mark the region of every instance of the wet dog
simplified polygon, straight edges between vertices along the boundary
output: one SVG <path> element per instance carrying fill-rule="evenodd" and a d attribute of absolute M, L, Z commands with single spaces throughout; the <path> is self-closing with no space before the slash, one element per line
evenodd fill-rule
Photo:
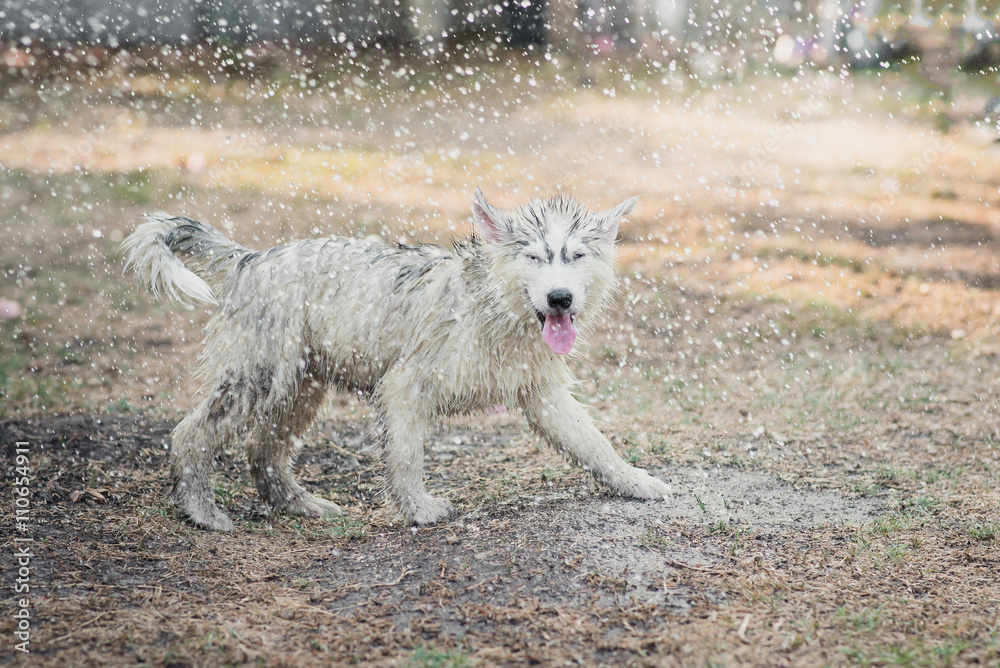
<path fill-rule="evenodd" d="M 210 477 L 213 461 L 224 445 L 244 444 L 252 479 L 265 502 L 277 511 L 306 516 L 339 515 L 340 507 L 303 489 L 290 472 L 298 445 L 331 388 L 365 394 L 376 410 L 375 448 L 384 466 L 387 495 L 406 519 L 420 525 L 438 522 L 453 512 L 449 501 L 429 494 L 423 480 L 424 440 L 435 417 L 477 411 L 500 404 L 519 407 L 539 435 L 618 494 L 641 499 L 663 498 L 669 491 L 663 482 L 623 462 L 569 390 L 574 381 L 564 357 L 604 305 L 615 283 L 614 244 L 620 220 L 634 209 L 634 197 L 607 211 L 592 212 L 570 197 L 536 199 L 517 209 L 493 208 L 477 188 L 472 208 L 476 234 L 450 249 L 426 244 L 414 247 L 335 237 L 299 241 L 257 252 L 233 242 L 209 224 L 154 213 L 123 242 L 129 265 L 154 292 L 180 302 L 218 304 L 207 328 L 201 369 L 207 380 L 204 400 L 172 431 L 172 499 L 197 526 L 229 531 L 234 525 L 213 499 Z"/>

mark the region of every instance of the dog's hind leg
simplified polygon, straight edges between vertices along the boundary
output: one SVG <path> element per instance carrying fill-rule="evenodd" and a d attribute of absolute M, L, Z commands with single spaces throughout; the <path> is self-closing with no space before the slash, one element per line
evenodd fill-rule
<path fill-rule="evenodd" d="M 224 422 L 212 411 L 213 405 L 217 405 L 220 397 L 216 394 L 202 402 L 196 409 L 176 426 L 173 432 L 170 457 L 172 486 L 171 498 L 181 511 L 197 526 L 213 530 L 228 531 L 233 529 L 233 522 L 214 502 L 210 479 L 213 460 L 225 442 L 238 436 L 232 422 Z"/>
<path fill-rule="evenodd" d="M 621 459 L 584 409 L 564 387 L 559 387 L 542 396 L 529 396 L 522 399 L 521 405 L 532 427 L 551 444 L 584 469 L 592 472 L 599 480 L 619 494 L 640 499 L 664 499 L 670 492 L 669 487 L 662 481 L 650 475 L 646 471 L 630 466 Z"/>
<path fill-rule="evenodd" d="M 319 379 L 308 376 L 301 382 L 290 406 L 276 406 L 259 418 L 265 426 L 247 443 L 246 450 L 251 476 L 263 500 L 275 510 L 293 515 L 315 517 L 343 515 L 343 511 L 337 504 L 309 493 L 294 479 L 291 471 L 295 455 L 297 439 L 313 422 L 326 393 L 326 384 Z"/>

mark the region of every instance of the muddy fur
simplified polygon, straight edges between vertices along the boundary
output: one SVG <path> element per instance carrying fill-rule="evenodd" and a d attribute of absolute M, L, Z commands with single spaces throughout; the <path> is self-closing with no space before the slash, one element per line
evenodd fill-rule
<path fill-rule="evenodd" d="M 385 468 L 387 496 L 409 522 L 430 525 L 452 513 L 449 501 L 427 494 L 423 479 L 424 441 L 432 421 L 440 416 L 477 411 L 500 404 L 521 408 L 533 429 L 564 454 L 621 495 L 643 499 L 663 498 L 669 492 L 665 483 L 623 462 L 568 389 L 574 384 L 563 355 L 575 350 L 577 338 L 601 309 L 614 285 L 614 241 L 620 219 L 633 210 L 634 198 L 609 211 L 591 212 L 569 196 L 536 201 L 508 211 L 491 207 L 477 189 L 473 209 L 477 234 L 451 249 L 429 245 L 413 247 L 335 237 L 298 241 L 257 253 L 231 241 L 211 226 L 184 218 L 154 213 L 122 244 L 130 266 L 154 292 L 180 302 L 218 304 L 207 328 L 200 368 L 206 380 L 204 400 L 173 430 L 171 452 L 173 500 L 198 527 L 228 531 L 234 524 L 213 500 L 210 477 L 213 461 L 225 445 L 244 444 L 252 479 L 265 502 L 278 511 L 305 516 L 340 515 L 338 505 L 310 494 L 294 480 L 291 470 L 299 438 L 313 422 L 329 388 L 365 394 L 376 410 L 375 447 Z"/>

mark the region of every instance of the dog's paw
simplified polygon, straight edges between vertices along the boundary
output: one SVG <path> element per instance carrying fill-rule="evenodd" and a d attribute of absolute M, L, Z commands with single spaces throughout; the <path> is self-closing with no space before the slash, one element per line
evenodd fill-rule
<path fill-rule="evenodd" d="M 671 490 L 668 484 L 654 477 L 642 469 L 632 468 L 624 478 L 616 484 L 612 485 L 620 494 L 638 499 L 655 500 L 663 500 L 671 495 Z"/>
<path fill-rule="evenodd" d="M 411 506 L 406 513 L 414 524 L 421 525 L 427 525 L 434 524 L 449 517 L 454 511 L 453 505 L 445 499 L 426 495 L 419 499 L 414 499 Z"/>
<path fill-rule="evenodd" d="M 234 530 L 234 525 L 230 517 L 213 503 L 191 503 L 178 503 L 182 512 L 188 516 L 193 524 L 204 529 L 228 532 Z"/>
<path fill-rule="evenodd" d="M 303 493 L 280 508 L 283 512 L 293 515 L 311 517 L 338 516 L 343 515 L 343 511 L 336 503 L 307 493 Z"/>

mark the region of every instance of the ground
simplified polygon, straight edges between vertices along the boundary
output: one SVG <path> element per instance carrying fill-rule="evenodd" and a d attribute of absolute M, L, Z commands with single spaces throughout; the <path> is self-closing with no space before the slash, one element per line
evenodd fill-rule
<path fill-rule="evenodd" d="M 978 116 L 994 79 L 956 75 L 948 104 L 917 73 L 747 72 L 737 80 L 692 81 L 681 68 L 598 62 L 585 89 L 571 63 L 487 63 L 461 57 L 418 71 L 390 62 L 360 65 L 306 57 L 268 63 L 267 77 L 220 76 L 148 53 L 93 69 L 7 73 L 0 102 L 0 298 L 16 301 L 23 313 L 0 322 L 0 436 L 6 458 L 5 499 L 15 498 L 16 442 L 26 442 L 31 509 L 23 525 L 4 522 L 4 579 L 15 586 L 17 538 L 30 537 L 30 661 L 39 665 L 324 665 L 346 663 L 417 666 L 519 664 L 647 665 L 992 664 L 1000 663 L 999 493 L 1000 163 L 993 120 Z M 254 248 L 298 237 L 335 233 L 443 243 L 468 234 L 471 191 L 477 184 L 500 206 L 562 189 L 601 207 L 638 193 L 641 204 L 620 231 L 621 295 L 573 364 L 582 398 L 622 455 L 671 483 L 669 502 L 644 503 L 611 496 L 533 437 L 515 411 L 457 418 L 438 425 L 429 443 L 428 486 L 456 504 L 456 517 L 435 527 L 410 528 L 381 504 L 379 465 L 365 453 L 368 407 L 357 397 L 337 396 L 306 440 L 297 467 L 301 481 L 346 509 L 343 520 L 314 520 L 270 515 L 257 497 L 235 447 L 219 462 L 216 494 L 238 524 L 231 535 L 196 531 L 165 502 L 168 431 L 192 404 L 200 330 L 209 313 L 159 305 L 124 275 L 117 245 L 143 211 L 169 209 L 204 219 Z M 12 656 L 18 599 L 2 602 L 3 657 Z"/>

